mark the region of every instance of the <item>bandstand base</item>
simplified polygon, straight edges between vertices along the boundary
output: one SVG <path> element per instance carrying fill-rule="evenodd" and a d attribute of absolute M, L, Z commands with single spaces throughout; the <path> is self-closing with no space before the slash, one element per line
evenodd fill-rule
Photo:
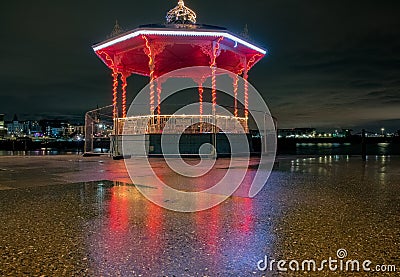
<path fill-rule="evenodd" d="M 229 157 L 235 155 L 246 155 L 254 152 L 252 138 L 251 134 L 246 134 L 248 145 L 248 149 L 243 143 L 243 134 L 229 134 L 229 141 L 226 134 L 222 133 L 212 134 L 208 132 L 203 134 L 180 134 L 182 135 L 168 134 L 124 135 L 115 135 L 111 137 L 111 154 L 114 159 L 123 159 L 142 156 L 152 157 L 177 156 L 186 157 L 214 156 L 221 157 Z M 236 149 L 240 149 L 240 152 L 231 153 L 231 144 Z M 176 141 L 179 141 L 179 152 L 176 151 Z M 123 140 L 127 149 L 123 152 Z M 163 148 L 161 141 L 162 135 L 164 142 Z M 216 154 L 213 150 L 216 144 Z"/>

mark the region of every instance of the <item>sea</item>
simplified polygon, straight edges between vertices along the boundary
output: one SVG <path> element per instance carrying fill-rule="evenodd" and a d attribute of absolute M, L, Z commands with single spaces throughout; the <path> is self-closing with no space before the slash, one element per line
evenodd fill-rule
<path fill-rule="evenodd" d="M 361 144 L 343 143 L 298 143 L 294 146 L 296 147 L 278 149 L 278 155 L 317 155 L 361 155 Z M 367 144 L 366 149 L 367 155 L 376 155 L 381 156 L 396 155 L 400 155 L 400 144 L 396 143 L 378 143 L 374 144 Z"/>
<path fill-rule="evenodd" d="M 343 143 L 298 143 L 292 147 L 285 147 L 278 149 L 277 155 L 297 155 L 304 156 L 337 155 L 361 155 L 361 144 Z M 69 151 L 54 149 L 43 150 L 29 151 L 4 151 L 0 150 L 0 156 L 35 156 L 58 155 L 83 155 L 82 151 Z M 375 144 L 367 144 L 367 155 L 385 156 L 396 155 L 400 155 L 400 143 L 377 143 Z"/>

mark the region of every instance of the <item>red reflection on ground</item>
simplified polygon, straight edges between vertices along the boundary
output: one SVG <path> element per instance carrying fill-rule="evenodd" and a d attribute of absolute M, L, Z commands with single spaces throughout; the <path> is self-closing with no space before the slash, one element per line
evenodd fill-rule
<path fill-rule="evenodd" d="M 103 169 L 95 174 L 99 175 L 98 179 L 107 180 L 111 180 L 130 184 L 132 181 L 128 173 L 125 164 L 126 163 L 122 160 L 113 160 L 112 162 L 108 162 L 104 163 L 101 164 Z"/>
<path fill-rule="evenodd" d="M 219 246 L 220 224 L 221 220 L 220 215 L 220 209 L 219 205 L 209 210 L 194 213 L 196 225 L 196 232 L 198 236 L 204 243 L 208 250 L 212 254 L 217 254 Z"/>
<path fill-rule="evenodd" d="M 238 219 L 234 224 L 236 230 L 241 233 L 248 233 L 253 231 L 254 227 L 254 223 L 253 204 L 253 199 L 247 198 L 240 198 L 236 200 L 238 201 L 240 214 L 238 214 Z"/>
<path fill-rule="evenodd" d="M 128 216 L 128 208 L 129 208 L 127 188 L 126 186 L 115 186 L 111 188 L 111 196 L 109 210 L 109 220 L 110 220 L 109 224 L 112 231 L 126 231 L 129 223 Z"/>
<path fill-rule="evenodd" d="M 146 207 L 146 211 L 144 221 L 145 228 L 144 231 L 144 235 L 146 239 L 145 245 L 146 245 L 147 252 L 146 254 L 151 261 L 161 256 L 164 248 L 164 239 L 166 230 L 163 229 L 164 223 L 164 212 L 165 212 L 164 208 L 160 207 L 152 202 L 148 201 Z"/>
<path fill-rule="evenodd" d="M 203 175 L 199 178 L 195 178 L 188 176 L 184 176 L 176 172 L 172 169 L 170 167 L 164 159 L 153 159 L 149 161 L 155 176 L 158 178 L 166 185 L 174 189 L 179 190 L 190 192 L 198 192 L 209 189 L 217 184 L 226 174 L 227 170 L 222 170 L 221 168 L 217 168 L 217 164 L 208 172 Z M 200 159 L 183 159 L 188 165 L 188 167 L 196 165 L 200 163 Z"/>
<path fill-rule="evenodd" d="M 257 172 L 256 170 L 247 170 L 246 174 L 242 182 L 238 188 L 234 193 L 233 196 L 241 197 L 245 198 L 249 197 L 249 193 L 254 180 L 255 176 Z"/>
<path fill-rule="evenodd" d="M 159 235 L 162 230 L 163 224 L 163 212 L 164 208 L 162 208 L 152 203 L 149 203 L 148 206 L 147 210 L 146 225 L 148 232 L 148 233 L 151 237 L 155 237 Z"/>
<path fill-rule="evenodd" d="M 119 186 L 115 182 L 114 185 L 110 190 L 111 194 L 108 207 L 108 218 L 107 227 L 98 231 L 101 238 L 102 238 L 103 242 L 97 246 L 96 253 L 98 256 L 98 261 L 107 260 L 114 263 L 118 263 L 120 260 L 120 255 L 127 252 L 126 241 L 129 236 L 129 212 L 130 206 L 128 188 L 125 186 Z"/>
<path fill-rule="evenodd" d="M 156 259 L 162 255 L 165 244 L 163 240 L 165 236 L 165 229 L 163 231 L 165 210 L 143 198 L 139 193 L 135 187 L 126 185 L 115 182 L 113 187 L 110 188 L 110 195 L 109 202 L 106 209 L 108 221 L 104 228 L 97 230 L 97 237 L 101 242 L 96 245 L 93 252 L 97 263 L 103 263 L 106 261 L 123 269 L 129 268 L 135 265 L 136 259 L 140 258 L 146 264 L 152 264 Z M 117 273 L 112 272 L 112 267 L 110 267 L 104 276 L 113 276 Z"/>

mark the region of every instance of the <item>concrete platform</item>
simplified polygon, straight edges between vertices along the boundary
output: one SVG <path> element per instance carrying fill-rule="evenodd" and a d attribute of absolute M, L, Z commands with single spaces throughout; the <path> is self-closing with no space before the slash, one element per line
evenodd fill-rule
<path fill-rule="evenodd" d="M 219 206 L 206 211 L 195 213 L 181 213 L 165 210 L 147 201 L 131 183 L 124 168 L 124 162 L 105 157 L 83 158 L 79 156 L 48 156 L 44 157 L 0 157 L 0 276 L 283 276 L 370 276 L 398 276 L 400 268 L 400 157 L 372 157 L 364 164 L 359 157 L 329 156 L 310 158 L 282 157 L 267 184 L 256 198 L 231 197 Z M 346 259 L 371 260 L 373 268 L 377 265 L 396 265 L 398 273 L 334 272 L 327 269 L 311 273 L 297 272 L 278 273 L 275 265 L 272 271 L 260 271 L 256 264 L 266 256 L 272 259 L 300 260 L 311 259 L 321 261 L 330 257 L 336 258 L 338 248 L 348 250 Z M 250 175 L 257 168 L 256 161 L 248 170 Z M 183 184 L 176 182 L 178 187 L 183 188 Z"/>

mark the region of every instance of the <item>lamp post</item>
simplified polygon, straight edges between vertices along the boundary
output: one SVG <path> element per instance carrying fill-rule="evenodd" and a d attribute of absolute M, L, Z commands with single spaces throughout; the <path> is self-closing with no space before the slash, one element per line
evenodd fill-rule
<path fill-rule="evenodd" d="M 384 135 L 385 128 L 381 128 L 382 138 Z"/>

